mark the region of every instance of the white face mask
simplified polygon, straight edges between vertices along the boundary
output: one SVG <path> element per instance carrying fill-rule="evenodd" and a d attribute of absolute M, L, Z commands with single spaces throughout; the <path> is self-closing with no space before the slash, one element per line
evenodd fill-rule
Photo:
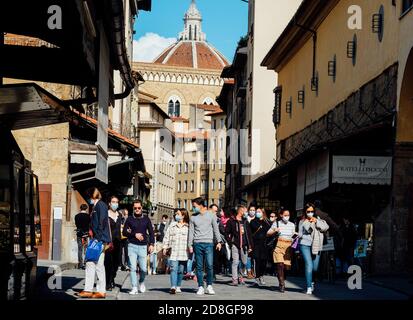
<path fill-rule="evenodd" d="M 254 211 L 249 211 L 249 213 L 248 213 L 250 217 L 255 217 L 256 216 L 256 212 Z"/>
<path fill-rule="evenodd" d="M 312 211 L 311 213 L 307 213 L 307 217 L 311 218 L 315 215 L 314 214 Z"/>
<path fill-rule="evenodd" d="M 284 222 L 289 222 L 290 218 L 290 216 L 285 216 L 282 218 Z"/>
<path fill-rule="evenodd" d="M 270 221 L 273 222 L 277 219 L 274 217 L 270 217 Z"/>

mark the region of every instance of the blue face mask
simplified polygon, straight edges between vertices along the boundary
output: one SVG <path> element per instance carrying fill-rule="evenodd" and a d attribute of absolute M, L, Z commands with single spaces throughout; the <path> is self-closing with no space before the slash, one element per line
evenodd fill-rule
<path fill-rule="evenodd" d="M 263 213 L 261 212 L 257 212 L 256 214 L 256 218 L 261 219 L 263 217 Z"/>
<path fill-rule="evenodd" d="M 193 212 L 196 213 L 200 213 L 200 209 L 197 207 L 193 207 Z"/>
<path fill-rule="evenodd" d="M 89 199 L 88 202 L 90 205 L 94 205 L 94 200 L 93 199 Z"/>
<path fill-rule="evenodd" d="M 119 204 L 115 203 L 111 203 L 110 206 L 113 211 L 117 211 L 117 210 L 119 206 Z"/>
<path fill-rule="evenodd" d="M 183 217 L 179 215 L 176 215 L 175 218 L 176 222 L 179 222 L 183 220 Z"/>
<path fill-rule="evenodd" d="M 245 212 L 243 216 L 245 218 L 249 217 L 248 216 L 248 212 Z"/>

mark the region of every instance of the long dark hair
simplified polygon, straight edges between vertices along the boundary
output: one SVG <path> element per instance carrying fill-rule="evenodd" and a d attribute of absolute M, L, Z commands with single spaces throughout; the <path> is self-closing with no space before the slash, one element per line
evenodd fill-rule
<path fill-rule="evenodd" d="M 302 220 L 305 220 L 307 217 L 307 211 L 309 208 L 313 208 L 314 212 L 314 217 L 316 217 L 316 208 L 314 204 L 312 203 L 308 203 L 305 205 L 304 212 L 304 213 L 302 217 Z"/>

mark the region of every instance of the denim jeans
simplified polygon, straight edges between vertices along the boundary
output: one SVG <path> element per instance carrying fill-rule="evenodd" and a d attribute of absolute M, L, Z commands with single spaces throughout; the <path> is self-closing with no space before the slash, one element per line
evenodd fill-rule
<path fill-rule="evenodd" d="M 195 255 L 196 254 L 192 254 L 192 256 L 189 260 L 188 258 L 186 269 L 186 271 L 187 273 L 192 275 L 193 273 L 193 266 Z"/>
<path fill-rule="evenodd" d="M 248 257 L 247 260 L 246 267 L 247 271 L 251 271 L 252 267 L 252 261 L 251 257 Z"/>
<path fill-rule="evenodd" d="M 187 261 L 178 261 L 170 260 L 171 270 L 170 274 L 171 288 L 174 288 L 181 287 L 185 265 L 187 264 Z"/>
<path fill-rule="evenodd" d="M 150 264 L 152 271 L 153 272 L 157 272 L 157 252 L 155 252 L 150 255 Z"/>
<path fill-rule="evenodd" d="M 137 272 L 136 274 L 137 266 L 138 262 L 140 270 L 140 275 L 139 282 L 140 284 L 144 282 L 147 271 L 147 245 L 137 245 L 129 243 L 128 248 L 128 254 L 130 265 L 130 272 L 132 285 L 133 289 L 137 287 Z"/>
<path fill-rule="evenodd" d="M 196 264 L 196 272 L 198 287 L 203 287 L 203 274 L 204 260 L 206 260 L 206 267 L 207 277 L 206 281 L 208 286 L 212 285 L 213 279 L 213 259 L 214 245 L 211 243 L 195 243 L 193 247 L 194 247 L 195 258 Z"/>
<path fill-rule="evenodd" d="M 311 246 L 300 245 L 300 250 L 303 256 L 304 261 L 305 265 L 305 273 L 307 288 L 311 288 L 312 287 L 313 277 L 313 272 L 319 271 L 318 270 L 318 269 L 320 258 L 320 253 L 317 255 L 313 255 L 312 252 Z"/>

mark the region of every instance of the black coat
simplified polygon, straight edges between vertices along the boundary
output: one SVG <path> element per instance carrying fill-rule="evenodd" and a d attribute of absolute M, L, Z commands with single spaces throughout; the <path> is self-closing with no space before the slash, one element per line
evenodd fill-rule
<path fill-rule="evenodd" d="M 246 220 L 239 221 L 235 218 L 231 218 L 227 223 L 225 230 L 226 238 L 226 239 L 229 244 L 234 245 L 239 249 L 240 249 L 241 240 L 240 236 L 241 234 L 240 229 L 243 224 L 246 237 L 246 242 L 248 243 L 243 243 L 243 248 L 253 249 L 253 241 L 251 236 L 251 232 L 249 224 Z"/>
<path fill-rule="evenodd" d="M 257 258 L 262 259 L 266 259 L 268 255 L 268 248 L 266 244 L 267 234 L 268 231 L 271 227 L 271 222 L 266 219 L 261 220 L 256 218 L 250 222 L 250 227 L 252 235 L 253 245 L 253 257 L 257 259 Z"/>

